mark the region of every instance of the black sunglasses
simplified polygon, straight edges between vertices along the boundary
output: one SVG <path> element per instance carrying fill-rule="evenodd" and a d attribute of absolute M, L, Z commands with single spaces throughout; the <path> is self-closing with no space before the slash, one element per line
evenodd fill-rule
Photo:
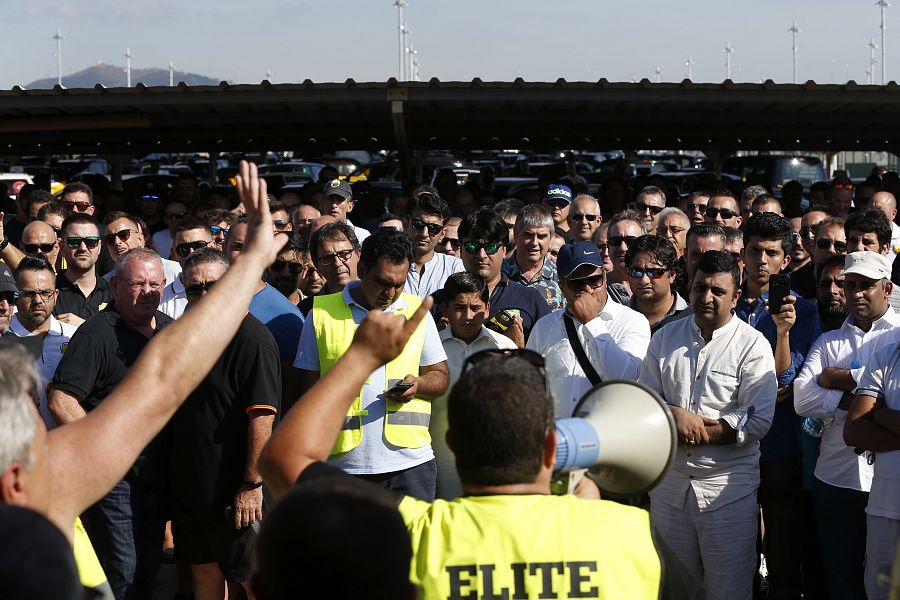
<path fill-rule="evenodd" d="M 705 216 L 711 218 L 715 218 L 719 215 L 721 215 L 723 219 L 729 219 L 735 217 L 740 214 L 729 209 L 721 209 L 707 206 L 705 210 Z"/>
<path fill-rule="evenodd" d="M 26 254 L 34 254 L 39 251 L 46 254 L 52 251 L 55 245 L 56 244 L 50 243 L 45 244 L 23 244 L 23 248 Z"/>
<path fill-rule="evenodd" d="M 623 242 L 628 246 L 634 245 L 639 238 L 635 236 L 608 236 L 608 242 L 610 246 L 616 247 L 621 246 Z"/>
<path fill-rule="evenodd" d="M 291 273 L 295 275 L 300 274 L 304 267 L 304 263 L 298 263 L 277 259 L 271 265 L 271 269 L 277 272 L 283 272 L 287 266 Z"/>
<path fill-rule="evenodd" d="M 185 294 L 189 297 L 193 297 L 202 295 L 205 291 L 209 291 L 213 286 L 217 282 L 212 281 L 210 282 L 197 284 L 185 287 Z"/>
<path fill-rule="evenodd" d="M 111 245 L 115 243 L 116 238 L 124 242 L 129 240 L 132 230 L 126 228 L 114 233 L 107 234 L 104 236 L 104 240 L 107 245 Z"/>
<path fill-rule="evenodd" d="M 706 211 L 707 205 L 705 204 L 693 203 L 689 203 L 686 208 L 688 212 L 696 211 L 702 213 Z"/>
<path fill-rule="evenodd" d="M 664 207 L 649 205 L 642 203 L 636 203 L 635 208 L 637 212 L 649 211 L 654 215 L 658 214 L 662 211 Z"/>
<path fill-rule="evenodd" d="M 0 301 L 5 300 L 10 304 L 14 304 L 18 298 L 18 294 L 13 291 L 8 291 L 6 292 L 0 292 Z"/>
<path fill-rule="evenodd" d="M 164 217 L 168 219 L 174 219 L 179 220 L 185 217 L 187 213 L 183 212 L 173 212 L 171 213 L 166 213 L 165 212 Z"/>
<path fill-rule="evenodd" d="M 833 245 L 835 250 L 840 253 L 846 252 L 848 246 L 846 242 L 835 240 L 831 240 L 827 238 L 821 238 L 816 240 L 816 245 L 819 249 L 824 250 L 828 250 Z"/>
<path fill-rule="evenodd" d="M 571 288 L 578 288 L 584 286 L 594 289 L 600 286 L 605 276 L 604 272 L 601 271 L 601 273 L 585 277 L 569 279 L 564 280 L 564 283 Z"/>
<path fill-rule="evenodd" d="M 635 279 L 642 279 L 645 275 L 654 280 L 662 279 L 669 271 L 669 269 L 663 268 L 648 268 L 644 269 L 632 268 L 628 268 L 627 272 L 629 276 Z"/>
<path fill-rule="evenodd" d="M 570 214 L 570 217 L 575 221 L 579 221 L 586 220 L 592 222 L 597 219 L 598 215 L 590 214 Z"/>
<path fill-rule="evenodd" d="M 65 237 L 64 239 L 67 246 L 71 249 L 78 249 L 83 242 L 88 249 L 95 249 L 99 244 L 100 240 L 99 236 L 89 236 L 85 237 Z"/>
<path fill-rule="evenodd" d="M 483 249 L 487 255 L 493 255 L 498 252 L 503 243 L 498 241 L 481 243 L 476 241 L 469 240 L 462 243 L 463 248 L 470 254 L 475 254 L 479 249 Z"/>
<path fill-rule="evenodd" d="M 207 247 L 212 242 L 200 240 L 197 241 L 179 244 L 175 248 L 176 252 L 180 257 L 185 258 L 189 256 L 194 251 Z"/>
<path fill-rule="evenodd" d="M 434 236 L 438 235 L 443 229 L 443 225 L 434 223 L 427 223 L 419 219 L 413 218 L 411 221 L 411 226 L 414 231 L 418 231 L 423 228 L 427 228 L 429 235 Z"/>
<path fill-rule="evenodd" d="M 450 245 L 453 250 L 458 251 L 461 246 L 461 242 L 458 238 L 453 238 L 445 237 L 440 243 L 441 247 L 442 246 Z"/>

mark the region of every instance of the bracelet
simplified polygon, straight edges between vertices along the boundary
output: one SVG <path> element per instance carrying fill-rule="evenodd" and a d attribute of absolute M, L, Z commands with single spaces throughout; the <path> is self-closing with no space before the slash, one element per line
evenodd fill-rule
<path fill-rule="evenodd" d="M 263 480 L 257 482 L 249 481 L 245 480 L 242 485 L 246 489 L 250 490 L 259 488 L 263 486 Z"/>
<path fill-rule="evenodd" d="M 0 240 L 0 251 L 3 251 L 7 247 L 9 243 L 9 240 L 5 235 L 2 240 L 1 242 Z"/>

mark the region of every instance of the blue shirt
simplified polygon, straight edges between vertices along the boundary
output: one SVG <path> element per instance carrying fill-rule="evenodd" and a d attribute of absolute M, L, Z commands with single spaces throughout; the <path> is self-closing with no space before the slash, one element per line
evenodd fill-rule
<path fill-rule="evenodd" d="M 761 455 L 760 460 L 765 461 L 801 455 L 800 438 L 801 434 L 800 419 L 794 410 L 793 401 L 788 399 L 776 404 L 775 412 L 771 428 L 760 444 Z M 814 305 L 802 298 L 798 292 L 792 290 L 790 294 L 798 298 L 795 308 L 797 313 L 796 321 L 790 331 L 790 345 L 791 363 L 785 371 L 776 374 L 779 387 L 791 384 L 798 374 L 811 345 L 820 333 L 817 311 Z M 742 294 L 737 303 L 734 314 L 762 333 L 769 342 L 774 354 L 777 335 L 775 322 L 765 307 L 768 299 L 768 292 L 763 292 L 752 307 L 746 300 L 746 282 L 742 287 Z"/>
<path fill-rule="evenodd" d="M 281 360 L 294 362 L 304 321 L 303 317 L 298 308 L 279 292 L 266 283 L 265 287 L 254 296 L 248 311 L 266 326 L 271 332 L 278 346 Z"/>

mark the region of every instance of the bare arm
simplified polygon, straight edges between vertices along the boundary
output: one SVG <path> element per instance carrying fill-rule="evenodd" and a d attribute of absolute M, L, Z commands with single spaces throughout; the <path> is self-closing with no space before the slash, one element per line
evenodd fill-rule
<path fill-rule="evenodd" d="M 25 255 L 20 249 L 9 243 L 0 253 L 0 257 L 12 271 L 15 271 L 20 261 Z M 5 232 L 3 224 L 3 220 L 5 215 L 3 212 L 0 212 L 0 242 L 5 238 Z"/>
<path fill-rule="evenodd" d="M 238 185 L 239 195 L 249 214 L 248 238 L 243 250 L 217 286 L 179 320 L 156 335 L 146 347 L 123 381 L 97 408 L 83 418 L 48 433 L 48 444 L 53 502 L 48 512 L 51 519 L 64 531 L 70 529 L 75 516 L 102 497 L 126 472 L 140 452 L 161 429 L 188 395 L 207 374 L 237 330 L 255 292 L 262 273 L 286 239 L 284 235 L 273 239 L 265 182 L 258 178 L 255 166 L 242 162 Z"/>
<path fill-rule="evenodd" d="M 63 425 L 76 421 L 85 417 L 87 413 L 81 405 L 81 398 L 67 391 L 55 388 L 53 388 L 48 398 L 48 407 L 54 419 L 58 424 Z"/>
<path fill-rule="evenodd" d="M 900 440 L 900 411 L 884 408 L 882 408 L 874 412 L 874 422 L 878 425 L 885 429 L 895 436 Z"/>
<path fill-rule="evenodd" d="M 843 435 L 845 443 L 849 446 L 877 452 L 885 452 L 900 449 L 900 436 L 883 427 L 876 422 L 874 417 L 876 412 L 882 410 L 883 401 L 872 396 L 868 395 L 857 394 L 850 408 L 844 427 Z"/>
<path fill-rule="evenodd" d="M 853 378 L 849 369 L 845 369 L 833 367 L 827 367 L 818 375 L 818 384 L 823 388 L 840 390 L 846 392 L 851 392 L 856 389 L 857 383 Z"/>
<path fill-rule="evenodd" d="M 351 346 L 331 369 L 315 383 L 288 413 L 270 439 L 259 460 L 259 470 L 276 496 L 281 496 L 292 486 L 302 471 L 313 462 L 327 460 L 350 405 L 371 373 L 400 354 L 408 340 L 431 306 L 432 298 L 427 298 L 408 321 L 402 315 L 386 314 L 377 310 L 370 311 L 357 329 Z"/>
<path fill-rule="evenodd" d="M 266 410 L 254 410 L 249 413 L 250 420 L 247 436 L 247 454 L 244 475 L 244 482 L 257 482 L 261 480 L 257 467 L 259 457 L 264 446 L 272 434 L 275 416 L 273 412 Z M 234 514 L 235 528 L 240 529 L 250 526 L 256 521 L 262 520 L 262 509 L 263 495 L 261 487 L 254 487 L 242 484 L 235 495 L 234 504 Z"/>

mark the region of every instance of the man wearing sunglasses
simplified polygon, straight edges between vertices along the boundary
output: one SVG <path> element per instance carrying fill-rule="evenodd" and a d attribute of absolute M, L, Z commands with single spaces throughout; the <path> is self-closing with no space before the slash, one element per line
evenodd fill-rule
<path fill-rule="evenodd" d="M 556 310 L 564 305 L 564 298 L 559 287 L 556 263 L 548 257 L 551 239 L 554 234 L 554 228 L 551 213 L 542 205 L 528 205 L 521 210 L 517 218 L 514 229 L 515 249 L 512 255 L 504 260 L 502 270 L 511 280 L 536 289 L 543 294 L 551 310 Z M 578 210 L 577 199 L 574 210 Z"/>
<path fill-rule="evenodd" d="M 815 238 L 812 255 L 813 261 L 815 265 L 819 265 L 824 264 L 825 260 L 831 256 L 838 254 L 845 255 L 847 251 L 846 233 L 844 228 L 845 220 L 842 218 L 829 216 L 819 222 L 815 228 L 814 237 Z"/>
<path fill-rule="evenodd" d="M 146 247 L 145 239 L 140 226 L 134 217 L 126 213 L 115 211 L 106 214 L 103 221 L 104 227 L 103 245 L 107 250 L 110 257 L 114 263 L 124 254 L 132 249 Z M 177 279 L 181 271 L 180 263 L 160 256 L 166 281 L 171 283 Z M 103 276 L 108 282 L 112 275 L 112 271 Z"/>
<path fill-rule="evenodd" d="M 39 221 L 34 221 L 27 226 L 23 232 L 22 237 L 21 249 L 25 256 L 41 256 L 47 259 L 55 270 L 58 265 L 59 246 L 57 234 L 49 224 Z M 7 261 L 12 267 L 13 263 Z"/>
<path fill-rule="evenodd" d="M 90 186 L 81 182 L 73 182 L 65 186 L 59 196 L 60 202 L 67 213 L 67 216 L 76 212 L 89 215 L 93 215 L 96 209 L 93 200 L 93 192 Z"/>
<path fill-rule="evenodd" d="M 101 250 L 101 241 L 98 224 L 92 215 L 81 213 L 73 213 L 62 223 L 60 253 L 68 266 L 56 276 L 56 287 L 59 291 L 54 314 L 62 322 L 77 326 L 104 308 L 111 300 L 111 293 L 107 281 L 97 275 L 96 266 Z"/>
<path fill-rule="evenodd" d="M 597 381 L 592 380 L 596 374 L 600 380 L 621 379 L 636 380 L 651 336 L 649 324 L 644 316 L 628 307 L 610 300 L 606 288 L 606 273 L 600 253 L 592 242 L 579 242 L 562 246 L 557 261 L 561 286 L 567 306 L 539 320 L 532 331 L 526 347 L 545 357 L 548 382 L 554 398 L 557 418 L 570 417 L 578 401 Z M 594 373 L 590 374 L 583 364 L 576 343 L 581 347 L 581 353 L 588 361 Z"/>
<path fill-rule="evenodd" d="M 174 234 L 176 225 L 189 214 L 187 205 L 177 200 L 171 200 L 163 207 L 163 221 L 165 228 L 153 234 L 152 239 L 154 245 L 160 255 L 166 258 L 174 258 L 172 255 Z"/>
<path fill-rule="evenodd" d="M 660 212 L 666 207 L 666 196 L 664 191 L 657 186 L 651 185 L 643 188 L 638 192 L 635 202 L 635 212 L 641 215 L 644 227 L 649 234 L 655 234 Z"/>
<path fill-rule="evenodd" d="M 281 250 L 273 263 L 267 268 L 265 276 L 266 281 L 292 303 L 298 304 L 302 298 L 299 290 L 301 281 L 304 277 L 308 267 L 303 253 L 308 255 L 308 251 L 302 237 L 298 234 L 292 232 L 288 237 L 288 241 Z"/>
<path fill-rule="evenodd" d="M 212 234 L 205 220 L 195 216 L 186 216 L 179 220 L 173 231 L 172 254 L 181 267 L 185 261 L 193 252 L 212 245 Z M 167 284 L 163 292 L 160 310 L 174 319 L 181 318 L 188 303 L 181 272 L 175 279 Z"/>
<path fill-rule="evenodd" d="M 721 227 L 731 227 L 740 228 L 743 221 L 737 199 L 732 192 L 723 189 L 716 192 L 710 197 L 704 214 L 705 218 L 705 222 L 718 225 Z"/>
<path fill-rule="evenodd" d="M 422 187 L 412 193 L 412 206 L 406 231 L 413 243 L 414 260 L 410 266 L 404 291 L 422 298 L 430 295 L 443 287 L 448 277 L 455 273 L 464 271 L 465 267 L 460 259 L 446 254 L 437 253 L 435 249 L 442 239 L 444 226 L 450 215 L 450 210 L 445 200 L 440 197 L 434 188 Z"/>
<path fill-rule="evenodd" d="M 853 183 L 845 174 L 834 178 L 828 189 L 828 201 L 830 208 L 830 213 L 835 216 L 840 218 L 845 219 L 849 216 L 850 211 L 853 207 L 854 187 Z"/>
<path fill-rule="evenodd" d="M 451 216 L 447 221 L 444 227 L 442 239 L 435 248 L 436 252 L 449 255 L 457 258 L 461 258 L 461 243 L 458 236 L 458 228 L 461 221 L 460 217 Z"/>
<path fill-rule="evenodd" d="M 677 256 L 673 245 L 666 238 L 650 235 L 639 237 L 635 244 L 629 248 L 626 259 L 630 284 L 633 294 L 629 303 L 629 307 L 644 315 L 650 324 L 651 336 L 666 324 L 690 314 L 688 303 L 675 291 Z"/>
<path fill-rule="evenodd" d="M 431 400 L 445 392 L 448 384 L 446 358 L 434 321 L 429 314 L 397 360 L 373 370 L 365 384 L 355 391 L 356 399 L 347 412 L 343 432 L 331 452 L 330 462 L 346 472 L 377 483 L 383 487 L 402 491 L 415 497 L 430 501 L 435 498 L 436 464 L 428 430 L 431 412 Z M 421 303 L 417 296 L 402 292 L 413 255 L 412 243 L 404 233 L 390 230 L 377 230 L 363 244 L 359 265 L 360 282 L 349 282 L 340 293 L 316 296 L 301 336 L 295 367 L 300 370 L 307 389 L 329 372 L 350 346 L 356 329 L 365 317 L 375 309 L 408 317 L 414 314 Z"/>
<path fill-rule="evenodd" d="M 567 219 L 571 241 L 587 241 L 591 240 L 594 233 L 601 225 L 603 220 L 600 209 L 599 203 L 594 197 L 587 194 L 581 194 L 576 197 L 570 207 Z"/>
<path fill-rule="evenodd" d="M 573 197 L 572 190 L 566 185 L 556 183 L 548 186 L 544 191 L 544 195 L 542 199 L 542 204 L 550 210 L 555 226 L 556 232 L 568 241 L 569 235 L 568 214 Z"/>
<path fill-rule="evenodd" d="M 695 225 L 705 223 L 705 213 L 710 196 L 711 191 L 699 190 L 695 190 L 688 195 L 682 196 L 677 203 L 677 207 L 683 211 L 689 218 L 692 226 Z"/>
<path fill-rule="evenodd" d="M 610 296 L 617 302 L 627 304 L 631 295 L 625 257 L 629 247 L 640 237 L 648 233 L 644 225 L 644 221 L 640 214 L 632 210 L 625 210 L 615 215 L 610 219 L 607 234 L 608 253 L 614 269 L 609 273 L 608 287 Z"/>

